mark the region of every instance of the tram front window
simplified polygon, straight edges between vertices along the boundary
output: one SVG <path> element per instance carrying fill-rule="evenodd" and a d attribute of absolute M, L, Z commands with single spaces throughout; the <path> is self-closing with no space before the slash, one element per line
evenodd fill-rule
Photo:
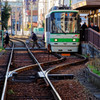
<path fill-rule="evenodd" d="M 74 12 L 69 13 L 67 12 L 68 13 L 64 12 L 55 12 L 57 13 L 52 13 L 51 16 L 51 32 L 54 33 L 76 33 L 78 29 L 78 22 L 77 24 L 78 20 L 77 22 L 78 18 L 78 13 L 74 13 Z"/>

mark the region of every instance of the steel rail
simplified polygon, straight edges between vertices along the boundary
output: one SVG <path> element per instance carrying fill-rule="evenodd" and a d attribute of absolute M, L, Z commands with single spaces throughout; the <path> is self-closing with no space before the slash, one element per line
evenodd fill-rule
<path fill-rule="evenodd" d="M 67 66 L 75 64 L 79 64 L 77 63 L 82 62 L 80 63 L 87 61 L 87 58 L 85 56 L 78 54 L 74 54 L 77 56 L 81 58 L 83 58 L 83 60 L 81 61 L 78 61 L 74 63 L 64 64 L 50 68 L 45 71 L 46 77 L 49 82 L 49 84 L 51 84 L 52 89 L 55 91 L 56 90 L 53 86 L 53 85 L 49 79 L 49 72 L 57 68 L 59 68 L 63 66 Z M 60 96 L 59 95 L 60 99 L 58 100 L 62 100 Z"/>
<path fill-rule="evenodd" d="M 5 93 L 6 95 L 5 91 L 6 93 L 7 84 L 8 76 L 11 63 L 13 54 L 14 44 L 14 42 L 12 48 L 9 61 L 7 69 L 5 78 L 4 85 L 2 93 L 1 100 L 5 100 Z"/>
<path fill-rule="evenodd" d="M 53 90 L 55 94 L 56 98 L 56 100 L 62 100 L 60 96 L 52 84 L 48 77 L 47 73 L 45 73 L 45 72 L 38 61 L 37 60 L 28 47 L 26 43 L 25 43 L 27 47 L 28 50 L 37 63 L 41 70 L 44 76 L 45 81 L 46 81 Z"/>
<path fill-rule="evenodd" d="M 25 45 L 27 49 L 30 54 L 34 59 L 40 68 L 44 76 L 45 76 L 44 70 L 42 68 L 40 64 L 32 53 L 28 47 L 26 43 L 18 39 L 14 39 L 12 40 L 17 40 L 23 42 Z"/>
<path fill-rule="evenodd" d="M 58 68 L 70 65 L 77 64 L 81 62 L 82 63 L 86 61 L 88 61 L 88 57 L 87 59 L 85 56 L 78 54 L 74 54 L 77 56 L 83 59 L 83 60 L 72 63 L 64 64 L 50 68 L 46 70 L 46 73 L 48 73 L 53 70 L 57 68 Z"/>
<path fill-rule="evenodd" d="M 47 74 L 51 71 L 56 69 L 59 68 L 67 66 L 71 65 L 69 66 L 76 64 L 82 63 L 88 61 L 88 60 L 89 59 L 84 56 L 79 54 L 74 54 L 77 56 L 81 58 L 83 58 L 83 60 L 72 63 L 64 64 L 60 65 L 50 68 L 45 71 Z"/>
<path fill-rule="evenodd" d="M 56 100 L 62 100 L 60 96 L 52 84 L 48 77 L 47 73 L 45 73 L 45 72 L 41 66 L 41 65 L 36 58 L 32 53 L 28 47 L 26 43 L 24 43 L 29 52 L 34 59 L 38 65 L 44 76 L 44 79 L 47 84 L 49 84 L 49 85 L 52 89 L 53 90 L 56 97 Z M 20 40 L 19 39 L 19 41 L 20 41 Z"/>
<path fill-rule="evenodd" d="M 6 73 L 5 78 L 3 89 L 1 97 L 1 100 L 5 100 L 5 99 L 6 95 L 5 97 L 7 88 L 7 83 L 9 76 L 8 78 L 9 74 L 9 71 L 12 59 L 14 50 L 14 43 L 12 41 L 11 55 L 10 53 L 9 63 L 8 64 Z"/>
<path fill-rule="evenodd" d="M 9 77 L 10 77 L 14 74 L 12 73 L 17 73 L 31 69 L 34 67 L 37 67 L 39 65 L 37 64 L 31 64 L 33 65 L 24 66 L 20 68 L 18 68 L 9 72 Z M 56 64 L 60 61 L 60 62 L 66 59 L 64 58 L 60 58 L 62 59 L 58 60 L 48 62 L 40 63 L 41 66 L 44 66 L 48 64 L 51 65 L 49 64 L 53 63 L 55 64 L 56 62 Z"/>
<path fill-rule="evenodd" d="M 24 43 L 28 51 L 37 64 L 38 65 L 40 69 L 43 74 L 45 82 L 51 87 L 56 97 L 56 100 L 62 100 L 58 93 L 54 87 L 51 83 L 48 77 L 46 76 L 48 76 L 46 72 L 45 74 L 45 72 L 42 68 L 41 65 L 37 60 L 28 47 L 26 43 L 20 40 L 16 39 L 17 40 Z M 12 51 L 9 64 L 8 67 L 6 77 L 6 78 L 5 82 L 6 80 L 5 85 L 3 91 L 2 97 L 1 100 L 5 100 L 5 95 L 7 84 L 8 76 L 12 75 L 10 74 L 13 73 L 15 70 L 12 72 L 12 71 L 10 72 L 9 70 L 11 62 L 14 49 L 14 44 L 12 50 Z"/>
<path fill-rule="evenodd" d="M 36 58 L 32 53 L 28 47 L 26 43 L 25 44 L 29 52 L 34 59 L 35 61 L 38 65 L 44 76 L 45 77 L 46 77 L 45 73 L 40 64 Z M 48 84 L 48 82 L 46 78 L 44 78 L 46 83 Z"/>

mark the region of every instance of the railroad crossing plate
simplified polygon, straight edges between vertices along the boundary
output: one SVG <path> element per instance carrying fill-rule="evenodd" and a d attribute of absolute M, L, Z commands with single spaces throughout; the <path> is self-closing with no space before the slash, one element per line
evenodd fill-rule
<path fill-rule="evenodd" d="M 39 77 L 45 77 L 43 73 L 44 72 L 45 74 L 45 71 L 41 72 L 38 72 Z"/>

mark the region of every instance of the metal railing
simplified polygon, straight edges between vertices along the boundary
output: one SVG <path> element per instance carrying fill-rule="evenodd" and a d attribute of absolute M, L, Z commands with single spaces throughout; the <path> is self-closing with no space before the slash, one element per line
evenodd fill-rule
<path fill-rule="evenodd" d="M 100 33 L 99 33 L 94 30 L 90 28 L 88 30 L 88 42 L 92 44 L 98 49 L 100 49 Z"/>
<path fill-rule="evenodd" d="M 98 49 L 100 49 L 100 33 L 99 33 L 96 31 L 90 28 L 89 28 L 85 30 L 85 42 L 87 42 L 91 44 Z"/>
<path fill-rule="evenodd" d="M 100 33 L 90 28 L 85 29 L 85 32 L 83 37 L 83 33 L 82 33 L 82 30 L 80 30 L 80 37 L 81 39 L 79 40 L 84 41 L 85 43 L 88 43 L 94 46 L 96 49 L 100 49 Z M 84 38 L 83 38 L 84 37 Z"/>
<path fill-rule="evenodd" d="M 4 85 L 2 93 L 1 100 L 6 100 L 6 96 L 7 84 L 9 72 L 10 67 L 13 55 L 14 45 L 13 43 L 12 49 L 10 55 L 9 61 L 6 73 L 5 78 Z"/>

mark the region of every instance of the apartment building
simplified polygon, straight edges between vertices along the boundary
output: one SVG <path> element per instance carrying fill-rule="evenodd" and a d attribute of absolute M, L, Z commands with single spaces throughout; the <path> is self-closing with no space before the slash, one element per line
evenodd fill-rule
<path fill-rule="evenodd" d="M 32 23 L 32 28 L 36 27 L 37 27 L 38 23 L 37 25 L 38 17 L 38 1 L 36 0 L 24 0 L 24 12 L 25 20 L 24 20 L 26 24 L 25 23 L 26 27 L 25 25 L 26 28 L 30 28 Z M 31 23 L 31 21 L 32 21 L 32 22 Z M 32 29 L 32 30 L 33 30 L 34 29 Z"/>
<path fill-rule="evenodd" d="M 46 10 L 47 8 L 46 7 L 47 1 L 45 0 L 39 0 L 38 3 L 38 28 L 42 28 L 43 27 L 44 19 L 45 21 L 44 17 L 45 19 Z"/>

